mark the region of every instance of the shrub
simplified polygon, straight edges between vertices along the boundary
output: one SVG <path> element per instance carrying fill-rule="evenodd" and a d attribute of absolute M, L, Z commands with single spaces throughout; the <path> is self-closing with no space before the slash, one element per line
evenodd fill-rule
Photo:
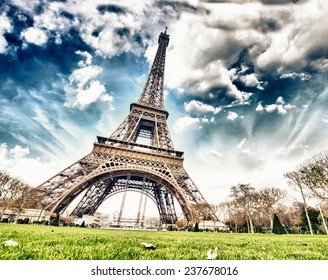
<path fill-rule="evenodd" d="M 58 213 L 55 218 L 50 221 L 50 225 L 53 226 L 59 226 L 60 215 Z"/>
<path fill-rule="evenodd" d="M 282 225 L 276 213 L 274 214 L 273 227 L 272 232 L 276 234 L 286 234 L 287 232 L 286 228 Z"/>
<path fill-rule="evenodd" d="M 192 230 L 194 232 L 199 232 L 199 226 L 197 221 L 195 224 L 195 225 Z"/>

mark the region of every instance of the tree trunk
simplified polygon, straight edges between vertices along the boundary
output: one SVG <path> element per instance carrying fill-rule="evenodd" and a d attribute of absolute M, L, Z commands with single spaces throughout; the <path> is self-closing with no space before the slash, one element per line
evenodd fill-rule
<path fill-rule="evenodd" d="M 270 226 L 271 231 L 273 229 L 273 225 L 274 215 L 273 213 L 272 216 L 271 214 L 269 218 Z"/>
<path fill-rule="evenodd" d="M 249 222 L 251 233 L 254 234 L 254 230 L 253 223 L 251 217 L 249 217 Z"/>
<path fill-rule="evenodd" d="M 300 188 L 301 192 L 304 203 L 304 208 L 305 212 L 309 227 L 310 230 L 310 234 L 313 235 L 312 225 L 308 214 L 306 201 L 305 198 L 302 188 L 301 186 Z"/>
<path fill-rule="evenodd" d="M 324 226 L 326 233 L 327 235 L 328 233 L 328 231 L 324 215 L 323 214 L 322 210 L 320 206 L 320 204 L 318 204 L 319 209 L 321 216 L 321 217 L 323 221 Z"/>
<path fill-rule="evenodd" d="M 18 211 L 16 215 L 16 217 L 14 223 L 17 223 L 20 217 L 22 211 Z"/>
<path fill-rule="evenodd" d="M 0 215 L 0 221 L 2 219 L 5 212 L 8 208 L 8 203 L 4 202 L 1 208 Z"/>

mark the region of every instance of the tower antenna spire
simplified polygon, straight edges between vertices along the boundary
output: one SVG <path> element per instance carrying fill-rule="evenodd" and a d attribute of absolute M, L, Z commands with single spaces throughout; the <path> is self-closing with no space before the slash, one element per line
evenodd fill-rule
<path fill-rule="evenodd" d="M 161 32 L 158 41 L 158 47 L 153 64 L 146 83 L 142 93 L 139 98 L 138 103 L 155 108 L 160 109 L 164 109 L 164 73 L 165 63 L 166 49 L 169 43 L 169 36 L 166 32 L 168 27 L 165 27 L 165 33 Z"/>

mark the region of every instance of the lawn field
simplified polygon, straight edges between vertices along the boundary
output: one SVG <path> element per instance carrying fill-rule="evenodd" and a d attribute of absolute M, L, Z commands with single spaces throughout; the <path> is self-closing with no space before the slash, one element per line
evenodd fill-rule
<path fill-rule="evenodd" d="M 187 232 L 152 231 L 130 230 L 96 229 L 31 225 L 0 224 L 0 260 L 7 260 L 203 260 L 207 258 L 207 249 L 219 247 L 217 259 L 226 260 L 328 260 L 328 235 L 318 235 L 314 236 L 306 235 L 243 234 L 227 233 Z M 156 250 L 147 250 L 140 243 L 142 242 L 151 243 L 156 246 Z M 5 240 L 14 240 L 20 244 L 17 246 L 4 246 Z"/>

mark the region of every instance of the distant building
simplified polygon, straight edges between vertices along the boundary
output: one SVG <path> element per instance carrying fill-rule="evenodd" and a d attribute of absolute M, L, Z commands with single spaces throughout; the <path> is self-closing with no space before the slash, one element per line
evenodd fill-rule
<path fill-rule="evenodd" d="M 42 221 L 46 219 L 48 217 L 49 213 L 50 212 L 39 209 L 25 209 L 21 212 L 19 213 L 17 209 L 11 209 L 9 208 L 4 211 L 2 215 L 1 220 L 3 222 L 8 222 L 10 223 L 16 221 L 16 220 L 27 221 L 30 223 L 32 223 L 36 221 Z"/>
<path fill-rule="evenodd" d="M 102 223 L 101 222 L 101 216 L 96 214 L 97 215 L 84 215 L 80 218 L 75 218 L 74 220 L 74 224 L 77 225 L 82 225 L 82 224 L 84 220 L 85 226 L 90 227 L 101 227 Z"/>
<path fill-rule="evenodd" d="M 208 221 L 203 220 L 198 223 L 199 229 L 205 230 L 216 231 L 228 231 L 229 229 L 225 224 L 219 221 Z"/>

